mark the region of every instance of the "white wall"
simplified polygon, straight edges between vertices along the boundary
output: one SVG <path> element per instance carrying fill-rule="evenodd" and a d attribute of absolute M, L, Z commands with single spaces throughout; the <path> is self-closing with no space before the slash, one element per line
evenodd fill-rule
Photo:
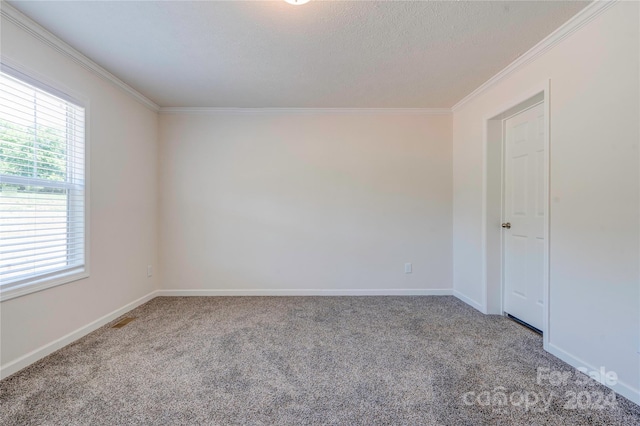
<path fill-rule="evenodd" d="M 454 166 L 453 203 L 454 287 L 460 296 L 481 304 L 482 300 L 482 227 L 483 117 L 550 77 L 550 174 L 550 351 L 574 365 L 601 366 L 617 372 L 623 383 L 616 389 L 637 401 L 640 377 L 638 351 L 640 347 L 639 234 L 640 201 L 638 142 L 640 138 L 638 119 L 640 115 L 638 2 L 620 2 L 536 60 L 528 64 L 455 111 L 453 120 Z"/>
<path fill-rule="evenodd" d="M 204 290 L 203 295 L 247 291 L 264 294 L 309 294 L 325 292 L 418 294 L 451 292 L 452 240 L 451 236 L 452 186 L 451 116 L 404 115 L 392 114 L 288 113 L 201 115 L 173 114 L 160 116 L 161 183 L 160 254 L 163 289 Z M 404 274 L 404 262 L 413 262 L 413 274 Z"/>
<path fill-rule="evenodd" d="M 159 116 L 3 18 L 1 54 L 91 98 L 91 278 L 0 303 L 0 365 L 17 365 L 31 353 L 150 293 L 156 288 L 200 291 L 210 294 L 250 291 L 269 293 L 448 293 L 452 287 L 467 301 L 481 303 L 482 151 L 482 118 L 518 94 L 551 77 L 551 351 L 569 362 L 614 370 L 622 378 L 622 392 L 633 397 L 639 386 L 638 358 L 640 313 L 639 268 L 639 117 L 638 3 L 619 3 L 562 43 L 469 102 L 451 116 L 322 114 L 163 115 Z M 414 274 L 403 274 L 403 263 L 413 262 Z M 146 264 L 157 267 L 154 278 L 146 278 Z"/>
<path fill-rule="evenodd" d="M 143 106 L 110 83 L 89 72 L 4 18 L 1 23 L 1 52 L 4 57 L 88 98 L 90 102 L 89 140 L 91 152 L 90 162 L 91 274 L 89 278 L 2 302 L 0 306 L 1 338 L 0 362 L 3 368 L 3 374 L 34 360 L 29 353 L 85 326 L 101 317 L 150 293 L 156 288 L 156 277 L 147 279 L 146 268 L 147 264 L 157 265 L 157 114 Z"/>

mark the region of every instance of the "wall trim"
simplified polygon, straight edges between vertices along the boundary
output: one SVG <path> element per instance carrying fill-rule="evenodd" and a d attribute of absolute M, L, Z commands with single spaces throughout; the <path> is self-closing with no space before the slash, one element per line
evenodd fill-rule
<path fill-rule="evenodd" d="M 142 297 L 127 304 L 79 328 L 8 363 L 0 366 L 0 380 L 12 375 L 56 351 L 74 342 L 141 305 L 159 296 L 171 297 L 186 296 L 410 296 L 414 295 L 427 296 L 443 296 L 452 295 L 452 289 L 368 289 L 362 290 L 358 289 L 346 290 L 298 290 L 294 289 L 276 290 L 260 290 L 244 289 L 242 290 L 155 290 Z"/>
<path fill-rule="evenodd" d="M 504 280 L 502 276 L 504 265 L 501 261 L 499 290 L 495 288 L 490 289 L 490 284 L 488 280 L 489 266 L 489 258 L 488 237 L 490 232 L 500 234 L 501 246 L 501 258 L 505 249 L 504 244 L 504 235 L 502 229 L 489 226 L 489 192 L 489 166 L 496 166 L 489 159 L 490 130 L 489 123 L 493 121 L 503 122 L 508 118 L 503 115 L 508 111 L 520 106 L 524 103 L 538 95 L 543 94 L 545 127 L 544 136 L 544 146 L 545 150 L 544 163 L 544 212 L 545 216 L 543 228 L 544 238 L 543 283 L 543 346 L 546 350 L 550 335 L 550 311 L 549 307 L 550 281 L 549 269 L 550 257 L 550 204 L 549 200 L 550 188 L 550 92 L 551 80 L 547 79 L 512 98 L 507 102 L 483 116 L 482 167 L 482 225 L 481 234 L 482 244 L 481 248 L 482 268 L 482 312 L 490 314 L 504 314 Z M 503 133 L 500 138 L 501 149 L 500 168 L 501 210 L 499 222 L 504 220 L 504 184 L 505 174 L 504 153 L 505 137 Z M 495 301 L 498 291 L 500 300 L 499 309 L 489 309 L 489 296 Z M 494 224 L 497 218 L 493 217 Z"/>
<path fill-rule="evenodd" d="M 123 306 L 95 320 L 86 325 L 79 328 L 52 342 L 42 346 L 4 365 L 0 366 L 0 379 L 3 379 L 13 374 L 34 363 L 52 353 L 68 345 L 107 324 L 113 320 L 135 308 L 151 300 L 157 296 L 157 289 L 146 295 Z"/>
<path fill-rule="evenodd" d="M 415 295 L 426 296 L 445 296 L 454 294 L 452 289 L 339 289 L 335 290 L 327 289 L 187 289 L 183 290 L 173 289 L 157 290 L 156 296 L 169 296 L 173 297 L 180 296 L 411 296 Z"/>
<path fill-rule="evenodd" d="M 484 314 L 487 314 L 484 309 L 482 304 L 468 297 L 457 290 L 453 290 L 453 296 L 454 296 L 465 303 L 469 305 L 480 312 Z"/>
<path fill-rule="evenodd" d="M 447 108 L 239 108 L 195 107 L 161 107 L 159 110 L 160 114 L 212 115 L 268 115 L 289 114 L 304 115 L 327 114 L 354 115 L 380 115 L 384 114 L 399 115 L 448 115 L 452 113 L 451 109 Z"/>
<path fill-rule="evenodd" d="M 89 71 L 113 84 L 130 96 L 154 112 L 158 112 L 160 108 L 157 104 L 117 77 L 99 65 L 88 58 L 80 52 L 10 5 L 3 0 L 0 3 L 0 15 L 16 25 L 34 37 Z"/>
<path fill-rule="evenodd" d="M 551 354 L 575 368 L 585 367 L 590 371 L 598 371 L 600 367 L 593 366 L 577 357 L 562 349 L 552 343 L 548 343 L 546 350 Z M 640 405 L 640 390 L 622 381 L 618 381 L 617 385 L 611 386 L 605 385 L 605 386 L 636 404 Z M 604 366 L 607 371 L 611 370 L 605 366 Z"/>
<path fill-rule="evenodd" d="M 620 0 L 595 0 L 541 41 L 469 94 L 456 103 L 451 109 L 454 113 L 466 104 L 503 80 L 522 67 L 538 58 L 580 29 Z"/>
<path fill-rule="evenodd" d="M 457 290 L 449 289 L 359 289 L 337 290 L 299 290 L 293 289 L 269 290 L 243 289 L 241 290 L 155 290 L 140 298 L 131 302 L 64 336 L 0 367 L 0 379 L 7 378 L 52 353 L 72 343 L 141 305 L 157 297 L 202 296 L 397 296 L 408 296 L 412 295 L 431 296 L 443 296 L 452 295 L 481 312 L 481 304 L 465 296 Z M 585 362 L 553 344 L 549 342 L 547 351 L 558 358 L 575 368 L 584 367 L 590 370 L 599 369 Z M 623 382 L 618 382 L 618 384 L 609 388 L 635 403 L 640 405 L 640 391 Z"/>
<path fill-rule="evenodd" d="M 318 114 L 399 114 L 422 115 L 446 115 L 454 112 L 523 66 L 531 62 L 580 29 L 614 4 L 620 0 L 596 0 L 588 5 L 560 27 L 487 81 L 459 101 L 452 108 L 218 108 L 196 107 L 161 107 L 139 92 L 28 17 L 3 0 L 0 0 L 0 15 L 84 68 L 110 82 L 153 111 L 165 114 Z"/>

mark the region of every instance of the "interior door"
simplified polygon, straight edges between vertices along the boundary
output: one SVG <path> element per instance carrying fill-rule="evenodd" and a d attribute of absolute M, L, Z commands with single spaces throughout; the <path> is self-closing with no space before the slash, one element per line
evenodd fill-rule
<path fill-rule="evenodd" d="M 543 330 L 544 218 L 545 213 L 544 190 L 545 153 L 544 138 L 544 104 L 541 103 L 505 120 L 505 158 L 504 207 L 503 233 L 504 240 L 504 312 L 538 329 Z"/>

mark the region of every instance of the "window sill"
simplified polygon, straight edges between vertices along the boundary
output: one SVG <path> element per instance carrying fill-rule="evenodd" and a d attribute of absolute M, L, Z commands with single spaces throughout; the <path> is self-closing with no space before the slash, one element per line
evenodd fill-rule
<path fill-rule="evenodd" d="M 0 302 L 2 302 L 37 292 L 57 286 L 84 279 L 89 277 L 89 272 L 83 267 L 62 271 L 56 274 L 40 278 L 37 277 L 30 281 L 16 285 L 4 289 L 0 286 Z"/>

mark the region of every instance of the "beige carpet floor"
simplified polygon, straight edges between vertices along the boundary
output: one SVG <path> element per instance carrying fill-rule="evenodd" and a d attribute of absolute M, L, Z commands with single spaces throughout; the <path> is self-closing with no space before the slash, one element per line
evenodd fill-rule
<path fill-rule="evenodd" d="M 484 316 L 453 297 L 224 297 L 159 298 L 157 298 L 127 314 L 138 319 L 119 329 L 106 326 L 0 382 L 0 425 L 150 424 L 187 425 L 195 424 L 290 425 L 313 424 L 350 425 L 640 425 L 640 408 L 543 351 L 540 336 L 504 317 Z"/>

